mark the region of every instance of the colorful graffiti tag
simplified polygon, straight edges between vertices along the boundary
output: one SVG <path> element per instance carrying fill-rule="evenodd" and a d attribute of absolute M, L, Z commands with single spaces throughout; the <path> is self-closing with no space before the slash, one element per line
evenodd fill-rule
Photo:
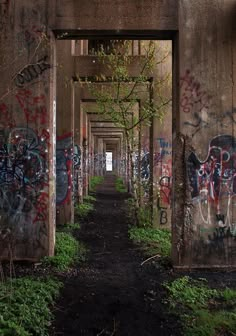
<path fill-rule="evenodd" d="M 236 139 L 230 135 L 219 135 L 211 140 L 209 146 L 208 155 L 204 161 L 199 160 L 196 154 L 192 152 L 189 157 L 187 163 L 187 168 L 193 201 L 199 205 L 200 213 L 202 219 L 205 224 L 218 224 L 219 227 L 229 226 L 231 229 L 234 224 L 232 221 L 231 208 L 235 204 L 236 184 Z"/>
<path fill-rule="evenodd" d="M 26 224 L 37 225 L 42 226 L 47 219 L 48 215 L 48 174 L 47 157 L 48 147 L 47 140 L 50 135 L 45 136 L 39 135 L 29 128 L 23 128 L 19 127 L 13 129 L 9 132 L 2 131 L 0 135 L 0 184 L 1 188 L 0 193 L 0 211 L 3 218 L 7 218 L 8 226 L 15 234 L 18 238 L 22 236 L 27 236 Z M 32 234 L 33 228 L 30 230 Z"/>
<path fill-rule="evenodd" d="M 158 137 L 155 142 L 154 163 L 154 173 L 158 176 L 157 195 L 157 207 L 159 215 L 159 225 L 166 225 L 171 223 L 170 216 L 168 209 L 170 209 L 171 203 L 172 176 L 172 142 L 165 137 Z"/>
<path fill-rule="evenodd" d="M 72 134 L 68 133 L 57 137 L 56 152 L 56 204 L 59 205 L 65 204 L 68 200 L 71 194 L 72 184 L 72 169 L 73 169 L 72 165 L 73 155 L 72 138 Z"/>

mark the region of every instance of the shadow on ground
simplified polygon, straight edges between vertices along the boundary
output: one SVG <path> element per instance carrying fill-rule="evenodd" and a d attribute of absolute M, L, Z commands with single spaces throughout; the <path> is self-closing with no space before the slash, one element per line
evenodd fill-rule
<path fill-rule="evenodd" d="M 50 336 L 63 335 L 79 335 L 98 336 L 103 335 L 137 336 L 160 335 L 177 336 L 181 334 L 179 322 L 175 317 L 168 313 L 168 307 L 164 303 L 165 293 L 161 285 L 169 276 L 168 271 L 164 270 L 154 263 L 147 263 L 142 266 L 140 265 L 144 258 L 140 251 L 128 238 L 128 225 L 125 213 L 125 200 L 129 194 L 116 192 L 114 186 L 116 178 L 112 175 L 108 175 L 102 185 L 98 187 L 96 197 L 95 210 L 82 225 L 82 229 L 78 233 L 79 239 L 85 243 L 89 250 L 89 254 L 87 262 L 75 269 L 71 275 L 65 279 L 65 286 L 55 312 L 55 320 Z"/>

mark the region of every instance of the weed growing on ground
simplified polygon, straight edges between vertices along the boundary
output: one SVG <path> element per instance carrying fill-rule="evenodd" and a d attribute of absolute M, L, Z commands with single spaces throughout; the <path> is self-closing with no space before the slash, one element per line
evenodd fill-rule
<path fill-rule="evenodd" d="M 33 336 L 31 335 L 43 336 L 47 336 L 47 328 L 50 326 L 52 318 L 52 314 L 49 308 L 54 302 L 59 293 L 59 290 L 62 285 L 58 280 L 52 278 L 38 279 L 31 277 L 23 277 L 25 278 L 12 279 L 0 284 L 0 335 L 5 336 L 10 336 L 14 335 L 19 336 Z"/>
<path fill-rule="evenodd" d="M 127 208 L 127 216 L 130 223 L 132 224 L 135 217 L 137 220 L 137 226 L 141 228 L 145 228 L 147 227 L 151 228 L 152 226 L 152 219 L 150 207 L 148 204 L 146 204 L 141 207 L 136 207 L 134 198 L 129 198 L 126 200 Z"/>
<path fill-rule="evenodd" d="M 90 178 L 89 189 L 91 192 L 95 192 L 96 191 L 96 187 L 104 181 L 104 177 L 102 176 L 94 176 Z"/>
<path fill-rule="evenodd" d="M 94 208 L 93 204 L 85 202 L 77 205 L 76 204 L 74 209 L 75 211 L 75 215 L 82 219 L 86 217 Z"/>
<path fill-rule="evenodd" d="M 96 198 L 94 196 L 88 195 L 83 197 L 84 202 L 91 203 L 96 201 Z"/>
<path fill-rule="evenodd" d="M 77 262 L 84 261 L 85 257 L 86 251 L 85 247 L 73 237 L 70 233 L 62 232 L 58 232 L 57 231 L 56 236 L 55 255 L 51 257 L 45 257 L 43 260 L 44 265 L 49 265 L 56 269 L 58 271 L 65 271 L 72 264 L 77 261 Z"/>
<path fill-rule="evenodd" d="M 194 280 L 187 276 L 184 276 L 170 283 L 165 283 L 164 287 L 168 289 L 170 295 L 168 300 L 170 307 L 174 309 L 182 312 L 181 318 L 184 328 L 184 336 L 216 336 L 235 335 L 236 331 L 236 290 L 227 288 L 223 290 L 210 289 L 205 279 Z"/>
<path fill-rule="evenodd" d="M 123 193 L 127 192 L 127 188 L 125 186 L 122 178 L 118 177 L 115 182 L 115 187 L 116 191 Z"/>
<path fill-rule="evenodd" d="M 76 223 L 68 223 L 58 226 L 57 227 L 57 231 L 60 231 L 58 232 L 62 231 L 67 232 L 67 231 L 71 232 L 71 231 L 80 229 L 80 225 L 77 221 Z"/>
<path fill-rule="evenodd" d="M 129 235 L 132 240 L 136 243 L 142 244 L 142 248 L 147 256 L 159 255 L 161 259 L 162 258 L 170 258 L 171 244 L 171 232 L 165 229 L 156 229 L 148 227 L 147 228 L 133 227 L 129 230 Z"/>

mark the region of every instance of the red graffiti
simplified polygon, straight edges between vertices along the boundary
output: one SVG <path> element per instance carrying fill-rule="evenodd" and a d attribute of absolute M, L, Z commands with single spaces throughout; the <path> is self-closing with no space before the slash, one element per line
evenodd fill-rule
<path fill-rule="evenodd" d="M 184 76 L 180 77 L 180 87 L 181 91 L 180 104 L 182 111 L 186 113 L 190 113 L 195 105 L 196 107 L 196 112 L 200 112 L 204 109 L 209 109 L 209 108 L 211 104 L 211 99 L 212 97 L 205 91 L 201 89 L 201 87 L 200 83 L 196 80 L 194 76 L 192 76 L 190 70 L 186 70 Z"/>
<path fill-rule="evenodd" d="M 160 188 L 160 195 L 161 203 L 162 203 L 166 205 L 170 205 L 171 203 L 171 177 L 169 176 L 162 176 L 159 182 Z"/>
<path fill-rule="evenodd" d="M 49 198 L 48 193 L 44 192 L 41 192 L 39 197 L 37 199 L 36 210 L 37 212 L 35 217 L 33 221 L 33 223 L 44 222 L 47 220 L 48 208 L 48 200 Z"/>
<path fill-rule="evenodd" d="M 3 103 L 1 103 L 0 106 L 0 126 L 4 128 L 14 128 L 15 126 L 15 120 L 14 120 L 9 112 L 8 107 Z"/>
<path fill-rule="evenodd" d="M 46 106 L 46 100 L 45 95 L 33 96 L 33 94 L 30 90 L 24 89 L 17 91 L 16 97 L 25 115 L 27 122 L 31 123 L 35 123 L 39 122 L 41 125 L 46 124 L 48 123 L 48 119 Z"/>

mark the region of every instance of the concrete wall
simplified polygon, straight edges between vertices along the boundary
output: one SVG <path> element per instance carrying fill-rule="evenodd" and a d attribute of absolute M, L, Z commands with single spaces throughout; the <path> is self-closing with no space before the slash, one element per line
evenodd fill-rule
<path fill-rule="evenodd" d="M 55 72 L 54 37 L 48 28 L 47 1 L 0 1 L 0 70 L 1 74 L 0 91 L 0 239 L 0 258 L 25 259 L 36 260 L 43 256 L 52 254 L 54 246 L 55 210 L 55 111 L 56 106 L 55 93 Z"/>
<path fill-rule="evenodd" d="M 235 171 L 236 164 L 235 113 L 236 94 L 235 81 L 236 72 L 235 63 L 236 39 L 235 23 L 236 17 L 236 1 L 197 1 L 181 0 L 179 4 L 179 55 L 180 75 L 179 79 L 180 93 L 178 127 L 181 132 L 177 137 L 176 142 L 177 149 L 174 164 L 175 173 L 174 188 L 174 219 L 173 223 L 174 243 L 174 249 L 173 253 L 175 264 L 181 267 L 236 266 L 236 252 Z"/>
<path fill-rule="evenodd" d="M 74 151 L 74 109 L 75 107 L 73 97 L 73 84 L 72 77 L 74 73 L 74 65 L 71 53 L 71 41 L 58 40 L 56 44 L 57 60 L 57 117 L 56 122 L 57 130 L 56 161 L 56 171 L 57 169 L 56 178 L 57 178 L 56 185 L 57 224 L 73 223 L 74 213 L 73 190 L 73 172 L 76 168 L 73 163 Z"/>
<path fill-rule="evenodd" d="M 56 0 L 55 13 L 54 11 L 55 28 L 65 30 L 105 30 L 110 29 L 114 30 L 125 29 L 129 30 L 136 29 L 141 30 L 145 29 L 166 30 L 174 30 L 178 29 L 178 1 L 174 0 L 147 0 L 125 0 L 118 0 L 114 1 L 106 0 L 90 0 L 89 4 L 83 0 Z"/>

